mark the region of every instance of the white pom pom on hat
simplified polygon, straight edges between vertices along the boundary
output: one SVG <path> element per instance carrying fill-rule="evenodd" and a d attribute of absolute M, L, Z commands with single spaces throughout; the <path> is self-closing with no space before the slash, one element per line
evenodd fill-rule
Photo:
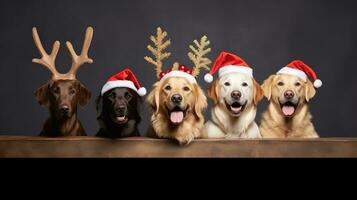
<path fill-rule="evenodd" d="M 320 88 L 322 85 L 322 81 L 320 79 L 316 79 L 313 84 L 315 88 Z"/>
<path fill-rule="evenodd" d="M 210 73 L 206 73 L 208 74 L 205 74 L 204 78 L 205 82 L 210 83 L 213 81 L 213 77 Z"/>
<path fill-rule="evenodd" d="M 142 87 L 140 88 L 139 89 L 137 92 L 139 95 L 140 96 L 144 96 L 148 93 L 147 92 L 146 88 Z"/>

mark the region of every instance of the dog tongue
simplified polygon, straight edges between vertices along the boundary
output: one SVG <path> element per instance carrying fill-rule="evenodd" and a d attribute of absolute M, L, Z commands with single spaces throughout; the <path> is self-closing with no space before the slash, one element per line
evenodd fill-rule
<path fill-rule="evenodd" d="M 120 123 L 121 122 L 125 120 L 125 116 L 121 116 L 123 117 L 117 117 L 117 119 Z"/>
<path fill-rule="evenodd" d="M 242 106 L 238 107 L 232 107 L 231 105 L 231 110 L 235 113 L 239 113 L 241 110 Z"/>
<path fill-rule="evenodd" d="M 292 115 L 295 111 L 295 110 L 294 106 L 283 106 L 282 109 L 282 113 L 283 111 L 284 115 L 288 116 Z"/>
<path fill-rule="evenodd" d="M 181 111 L 173 111 L 175 112 L 171 112 L 170 117 L 171 122 L 174 123 L 181 123 L 183 120 L 183 112 Z"/>

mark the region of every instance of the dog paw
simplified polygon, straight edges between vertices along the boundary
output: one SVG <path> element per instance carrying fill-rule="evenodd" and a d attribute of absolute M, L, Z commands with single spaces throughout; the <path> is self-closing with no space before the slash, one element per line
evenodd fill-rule
<path fill-rule="evenodd" d="M 194 135 L 190 134 L 190 135 L 178 137 L 175 138 L 177 141 L 181 146 L 185 146 L 191 143 L 194 139 Z"/>

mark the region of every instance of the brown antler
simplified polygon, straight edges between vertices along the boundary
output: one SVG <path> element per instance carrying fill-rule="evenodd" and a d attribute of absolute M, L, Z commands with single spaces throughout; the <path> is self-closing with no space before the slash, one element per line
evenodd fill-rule
<path fill-rule="evenodd" d="M 88 63 L 90 64 L 94 62 L 93 61 L 92 59 L 88 57 L 88 51 L 91 44 L 92 39 L 93 35 L 93 29 L 92 27 L 88 27 L 86 31 L 85 37 L 81 53 L 80 55 L 77 55 L 74 49 L 72 44 L 68 41 L 66 43 L 68 49 L 71 55 L 72 59 L 72 64 L 71 68 L 68 73 L 64 74 L 67 79 L 76 79 L 76 74 L 78 70 L 83 64 Z"/>
<path fill-rule="evenodd" d="M 55 41 L 50 55 L 46 52 L 42 44 L 38 33 L 36 27 L 33 27 L 32 29 L 32 33 L 34 41 L 35 44 L 39 51 L 41 55 L 41 58 L 36 58 L 32 59 L 32 62 L 42 65 L 51 71 L 52 75 L 52 79 L 57 79 L 60 77 L 60 73 L 56 70 L 55 63 L 56 57 L 58 53 L 60 45 L 60 43 L 59 41 Z"/>
<path fill-rule="evenodd" d="M 197 76 L 202 68 L 209 70 L 209 69 L 208 65 L 211 64 L 211 60 L 209 58 L 203 57 L 211 51 L 211 48 L 207 48 L 210 43 L 210 42 L 207 38 L 207 36 L 203 36 L 200 40 L 200 44 L 197 40 L 194 40 L 194 44 L 197 46 L 197 50 L 194 46 L 190 45 L 189 48 L 193 51 L 188 53 L 188 56 L 195 66 L 193 69 L 192 75 L 195 76 Z"/>
<path fill-rule="evenodd" d="M 165 41 L 167 34 L 165 30 L 164 33 L 160 27 L 158 27 L 156 37 L 155 36 L 151 36 L 150 38 L 156 48 L 155 48 L 150 45 L 147 46 L 147 49 L 152 53 L 155 58 L 155 61 L 153 58 L 146 56 L 144 58 L 147 62 L 155 66 L 156 74 L 157 78 L 160 78 L 160 74 L 162 71 L 162 65 L 163 65 L 162 61 L 168 58 L 171 54 L 170 52 L 163 52 L 171 43 L 170 39 Z"/>
<path fill-rule="evenodd" d="M 88 58 L 88 51 L 92 40 L 93 34 L 93 28 L 89 27 L 87 28 L 84 42 L 82 50 L 80 55 L 78 56 L 74 50 L 73 46 L 70 42 L 66 42 L 67 47 L 72 57 L 72 65 L 70 71 L 65 74 L 59 73 L 56 69 L 55 63 L 56 57 L 58 53 L 60 45 L 60 41 L 55 41 L 52 51 L 50 55 L 47 54 L 42 44 L 36 28 L 37 27 L 33 27 L 32 31 L 35 44 L 39 51 L 41 55 L 40 59 L 36 58 L 32 60 L 33 62 L 44 66 L 52 72 L 52 80 L 75 80 L 77 71 L 82 64 L 87 63 L 93 63 L 92 59 Z"/>

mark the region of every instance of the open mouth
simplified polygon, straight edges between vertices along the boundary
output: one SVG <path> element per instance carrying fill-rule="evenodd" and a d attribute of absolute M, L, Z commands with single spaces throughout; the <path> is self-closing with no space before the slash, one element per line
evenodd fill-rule
<path fill-rule="evenodd" d="M 290 102 L 286 102 L 286 103 L 280 105 L 281 107 L 282 113 L 283 113 L 285 117 L 290 117 L 295 113 L 296 109 L 296 105 L 294 103 Z"/>
<path fill-rule="evenodd" d="M 231 113 L 235 115 L 239 115 L 244 109 L 245 108 L 245 104 L 241 104 L 238 102 L 233 102 L 232 104 L 228 104 L 226 101 L 226 106 L 229 111 L 231 111 Z"/>
<path fill-rule="evenodd" d="M 185 110 L 179 107 L 180 106 L 176 106 L 171 110 L 169 112 L 169 117 L 172 124 L 177 125 L 183 122 L 186 112 L 187 109 L 185 109 Z"/>
<path fill-rule="evenodd" d="M 114 116 L 113 121 L 118 124 L 123 124 L 127 123 L 128 119 L 126 115 L 120 115 L 115 117 Z"/>

